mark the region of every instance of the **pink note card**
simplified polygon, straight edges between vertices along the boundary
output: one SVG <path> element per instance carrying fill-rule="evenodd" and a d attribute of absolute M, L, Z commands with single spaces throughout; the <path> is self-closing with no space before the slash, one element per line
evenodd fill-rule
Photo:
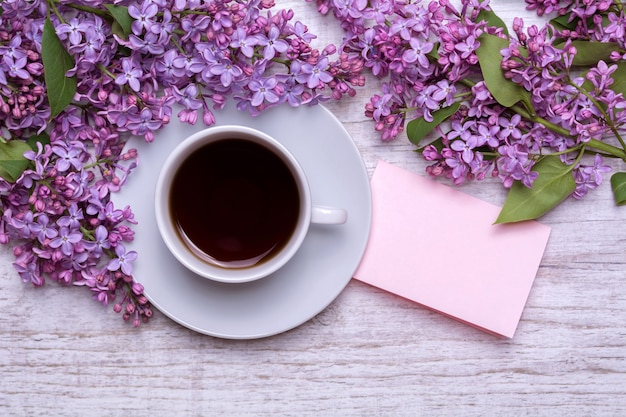
<path fill-rule="evenodd" d="M 450 187 L 385 162 L 379 161 L 371 181 L 373 201 L 373 218 L 371 234 L 364 257 L 355 275 L 356 279 L 398 295 L 488 332 L 505 337 L 513 337 L 540 263 L 549 237 L 550 227 L 534 221 L 499 225 L 493 224 L 501 208 Z"/>

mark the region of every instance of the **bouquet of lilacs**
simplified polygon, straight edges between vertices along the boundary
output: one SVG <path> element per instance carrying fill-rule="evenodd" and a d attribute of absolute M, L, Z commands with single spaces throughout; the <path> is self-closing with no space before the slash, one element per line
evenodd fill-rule
<path fill-rule="evenodd" d="M 134 217 L 130 207 L 114 207 L 109 195 L 119 190 L 138 163 L 137 150 L 123 148 L 129 135 L 139 135 L 149 141 L 155 140 L 155 133 L 174 116 L 194 125 L 200 118 L 206 126 L 215 123 L 213 110 L 222 108 L 228 99 L 235 100 L 239 109 L 255 115 L 267 108 L 284 103 L 297 106 L 355 94 L 354 86 L 363 84 L 363 58 L 337 53 L 332 44 L 319 51 L 310 45 L 315 36 L 287 10 L 273 11 L 273 0 L 135 0 L 2 0 L 0 7 L 0 243 L 12 244 L 17 271 L 23 280 L 40 287 L 47 277 L 60 283 L 87 286 L 95 299 L 105 304 L 114 303 L 113 309 L 136 326 L 153 314 L 141 284 L 133 280 L 133 263 L 138 254 L 125 248 L 133 238 Z"/>
<path fill-rule="evenodd" d="M 424 158 L 433 163 L 426 169 L 431 175 L 448 177 L 456 184 L 489 176 L 499 177 L 509 192 L 497 222 L 514 222 L 540 217 L 569 196 L 580 198 L 599 185 L 610 168 L 603 160 L 608 157 L 626 160 L 625 144 L 622 137 L 626 120 L 626 14 L 622 1 L 598 0 L 526 0 L 527 7 L 546 17 L 546 25 L 525 27 L 522 19 L 514 18 L 511 33 L 486 0 L 461 0 L 456 7 L 447 0 L 424 2 L 365 0 L 317 0 L 319 13 L 333 13 L 345 31 L 344 52 L 362 57 L 374 76 L 383 79 L 381 93 L 372 96 L 365 110 L 386 142 L 404 131 Z M 626 173 L 614 173 L 611 181 L 617 205 L 626 203 Z"/>

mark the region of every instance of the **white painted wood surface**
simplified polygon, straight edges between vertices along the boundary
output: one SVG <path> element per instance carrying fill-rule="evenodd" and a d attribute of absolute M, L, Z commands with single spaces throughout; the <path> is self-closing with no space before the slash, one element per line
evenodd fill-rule
<path fill-rule="evenodd" d="M 223 340 L 194 333 L 156 312 L 152 322 L 136 330 L 126 324 L 114 313 L 91 300 L 83 288 L 61 288 L 53 283 L 39 289 L 23 284 L 11 266 L 13 258 L 8 248 L 0 248 L 0 416 L 173 416 L 407 416 L 430 415 L 469 416 L 626 416 L 626 208 L 615 207 L 608 182 L 583 201 L 568 201 L 541 220 L 552 227 L 552 235 L 515 337 L 511 340 L 498 339 L 392 295 L 353 280 L 330 307 L 309 322 L 289 332 L 261 340 L 243 341 Z M 383 145 L 362 113 L 363 105 L 377 84 L 372 83 L 353 99 L 329 105 L 353 136 L 371 173 L 379 158 L 423 175 L 424 165 L 405 138 Z M 291 8 L 323 41 L 339 42 L 341 34 L 334 19 L 318 17 L 313 4 L 292 0 L 278 3 Z M 503 204 L 505 193 L 496 181 L 465 185 L 461 190 L 496 204 Z M 525 16 L 522 0 L 493 0 L 493 7 L 504 17 Z"/>

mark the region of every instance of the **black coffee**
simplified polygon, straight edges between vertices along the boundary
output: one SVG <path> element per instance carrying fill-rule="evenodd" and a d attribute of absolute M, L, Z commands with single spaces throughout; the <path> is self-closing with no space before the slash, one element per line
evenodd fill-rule
<path fill-rule="evenodd" d="M 263 146 L 241 139 L 225 139 L 204 146 L 190 155 L 176 172 L 171 189 L 169 202 L 173 220 L 181 238 L 197 256 L 208 262 L 228 268 L 245 268 L 261 263 L 273 256 L 284 247 L 294 231 L 300 208 L 300 201 L 296 183 L 288 167 L 277 155 Z"/>

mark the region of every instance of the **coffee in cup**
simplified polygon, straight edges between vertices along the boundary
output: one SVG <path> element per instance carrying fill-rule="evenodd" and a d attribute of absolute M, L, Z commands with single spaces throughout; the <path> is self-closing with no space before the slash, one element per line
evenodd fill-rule
<path fill-rule="evenodd" d="M 262 132 L 244 126 L 219 126 L 206 129 L 187 138 L 168 157 L 158 178 L 155 196 L 157 222 L 162 238 L 174 256 L 185 266 L 201 276 L 224 282 L 244 282 L 267 276 L 281 267 L 294 255 L 304 239 L 310 223 L 342 224 L 347 220 L 347 213 L 342 209 L 313 206 L 306 176 L 294 156 L 280 143 Z"/>

